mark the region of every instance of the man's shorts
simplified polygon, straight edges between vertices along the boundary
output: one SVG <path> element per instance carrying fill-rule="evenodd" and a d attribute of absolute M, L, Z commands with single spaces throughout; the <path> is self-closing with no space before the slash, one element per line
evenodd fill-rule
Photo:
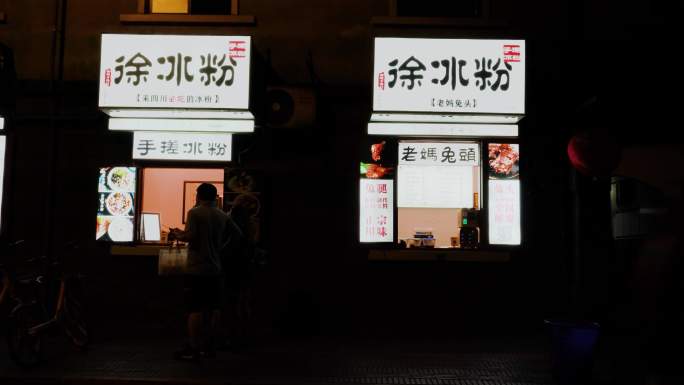
<path fill-rule="evenodd" d="M 223 289 L 223 281 L 222 277 L 218 275 L 214 276 L 200 275 L 189 275 L 185 277 L 184 289 L 185 309 L 187 313 L 204 312 L 218 310 L 220 306 Z"/>

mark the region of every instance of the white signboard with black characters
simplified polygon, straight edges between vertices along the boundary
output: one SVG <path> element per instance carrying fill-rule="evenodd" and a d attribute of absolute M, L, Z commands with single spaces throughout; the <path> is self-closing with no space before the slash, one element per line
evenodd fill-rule
<path fill-rule="evenodd" d="M 247 109 L 249 102 L 251 40 L 249 36 L 206 36 L 103 34 L 102 39 L 99 87 L 99 106 L 103 108 L 133 108 L 156 109 L 160 108 L 183 109 Z"/>
<path fill-rule="evenodd" d="M 179 132 L 135 131 L 133 137 L 133 159 L 156 160 L 172 160 L 222 162 L 230 162 L 232 155 L 232 135 L 223 133 L 187 133 Z"/>
<path fill-rule="evenodd" d="M 455 166 L 479 166 L 480 162 L 480 156 L 479 145 L 475 143 L 439 142 L 399 142 L 399 156 L 398 163 L 401 165 L 417 165 L 428 166 L 432 165 Z"/>
<path fill-rule="evenodd" d="M 505 114 L 522 115 L 525 111 L 525 40 L 386 38 L 375 38 L 373 111 L 485 114 Z"/>

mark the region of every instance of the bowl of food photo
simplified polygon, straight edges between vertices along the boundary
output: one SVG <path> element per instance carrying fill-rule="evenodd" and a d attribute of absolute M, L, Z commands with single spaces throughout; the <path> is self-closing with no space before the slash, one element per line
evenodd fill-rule
<path fill-rule="evenodd" d="M 519 176 L 519 144 L 502 144 L 490 143 L 488 149 L 489 177 L 492 179 L 517 179 Z"/>
<path fill-rule="evenodd" d="M 108 227 L 107 233 L 112 242 L 129 242 L 133 241 L 133 223 L 131 217 L 112 217 Z"/>
<path fill-rule="evenodd" d="M 109 170 L 107 177 L 107 184 L 112 191 L 118 191 L 133 192 L 135 185 L 135 174 L 129 168 L 125 167 L 114 167 Z"/>
<path fill-rule="evenodd" d="M 133 206 L 133 199 L 129 193 L 121 192 L 113 192 L 108 195 L 105 201 L 105 204 L 109 213 L 114 216 L 122 216 L 127 215 L 131 210 Z"/>

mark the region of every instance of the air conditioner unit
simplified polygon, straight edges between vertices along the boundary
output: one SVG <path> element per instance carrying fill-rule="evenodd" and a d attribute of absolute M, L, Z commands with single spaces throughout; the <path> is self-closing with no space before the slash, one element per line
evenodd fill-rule
<path fill-rule="evenodd" d="M 268 126 L 275 128 L 296 128 L 309 127 L 314 124 L 316 117 L 316 107 L 317 103 L 315 93 L 312 88 L 302 87 L 268 87 L 266 94 L 266 119 Z"/>

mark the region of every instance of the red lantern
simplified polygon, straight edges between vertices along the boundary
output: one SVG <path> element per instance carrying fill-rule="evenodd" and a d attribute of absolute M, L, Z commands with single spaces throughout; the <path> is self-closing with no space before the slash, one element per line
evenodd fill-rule
<path fill-rule="evenodd" d="M 568 157 L 573 167 L 585 175 L 590 176 L 610 176 L 613 171 L 619 164 L 621 155 L 619 146 L 613 138 L 603 134 L 590 134 L 584 133 L 573 136 L 569 142 L 567 148 Z"/>

